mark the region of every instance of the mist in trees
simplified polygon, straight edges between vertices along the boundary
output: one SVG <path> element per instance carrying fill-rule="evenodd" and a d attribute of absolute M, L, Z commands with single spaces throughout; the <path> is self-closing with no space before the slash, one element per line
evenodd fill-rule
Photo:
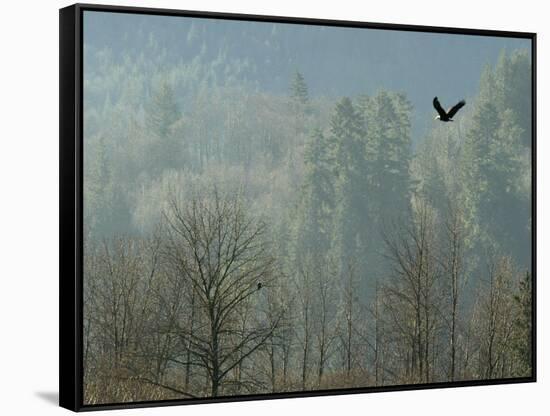
<path fill-rule="evenodd" d="M 230 24 L 221 47 L 203 22 L 196 22 L 178 42 L 180 50 L 160 47 L 170 32 L 152 30 L 140 54 L 130 40 L 110 50 L 96 33 L 85 46 L 84 161 L 84 397 L 87 404 L 457 381 L 531 376 L 531 167 L 530 50 L 493 48 L 490 63 L 477 69 L 465 107 L 454 123 L 433 123 L 424 129 L 416 125 L 420 115 L 417 86 L 398 87 L 382 78 L 375 89 L 358 77 L 332 71 L 325 82 L 337 89 L 320 88 L 321 67 L 317 74 L 290 53 L 303 49 L 287 41 L 291 28 L 258 29 L 257 38 L 269 52 L 237 53 L 232 44 L 245 35 Z M 273 84 L 267 81 L 264 60 L 275 54 L 289 58 L 276 64 Z M 341 32 L 327 49 L 343 48 Z M 329 56 L 314 49 L 311 61 Z M 352 93 L 342 85 L 354 82 Z M 357 62 L 350 58 L 341 68 Z"/>

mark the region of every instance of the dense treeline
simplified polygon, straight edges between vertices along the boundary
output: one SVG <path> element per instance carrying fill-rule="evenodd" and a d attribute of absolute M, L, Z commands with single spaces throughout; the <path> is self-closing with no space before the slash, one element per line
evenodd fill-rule
<path fill-rule="evenodd" d="M 478 91 L 456 122 L 436 125 L 416 147 L 411 141 L 411 105 L 405 94 L 389 91 L 332 99 L 310 96 L 304 75 L 296 71 L 286 95 L 267 94 L 232 82 L 227 85 L 204 83 L 183 101 L 177 95 L 190 68 L 156 76 L 151 86 L 131 72 L 116 101 L 87 107 L 85 122 L 85 219 L 84 358 L 86 403 L 99 403 L 350 387 L 530 376 L 531 372 L 531 163 L 530 56 L 524 50 L 502 55 L 495 67 L 484 70 Z M 138 104 L 148 90 L 146 105 Z"/>

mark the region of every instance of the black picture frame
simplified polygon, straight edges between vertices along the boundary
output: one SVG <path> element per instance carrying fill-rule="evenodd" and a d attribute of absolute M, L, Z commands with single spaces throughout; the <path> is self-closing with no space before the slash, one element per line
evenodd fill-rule
<path fill-rule="evenodd" d="M 165 9 L 87 4 L 76 4 L 60 9 L 59 14 L 59 92 L 60 96 L 59 113 L 60 148 L 59 158 L 60 214 L 59 280 L 59 406 L 75 411 L 84 411 L 225 402 L 365 393 L 516 383 L 528 383 L 537 381 L 536 348 L 536 299 L 536 251 L 536 104 L 536 33 L 425 26 L 289 17 L 174 10 Z M 532 232 L 532 373 L 531 377 L 375 387 L 354 388 L 247 395 L 224 397 L 87 405 L 83 405 L 83 330 L 83 98 L 83 11 L 101 11 L 106 12 L 190 17 L 231 20 L 378 29 L 446 34 L 477 35 L 529 39 L 532 47 L 532 152 L 531 156 L 532 176 L 532 202 L 531 206 Z"/>

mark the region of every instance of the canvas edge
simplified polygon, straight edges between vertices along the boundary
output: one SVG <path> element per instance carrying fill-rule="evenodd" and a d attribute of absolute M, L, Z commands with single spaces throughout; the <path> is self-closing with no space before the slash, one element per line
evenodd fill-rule
<path fill-rule="evenodd" d="M 537 306 L 538 302 L 537 297 L 537 282 L 538 278 L 537 269 L 537 34 L 532 32 L 531 41 L 531 108 L 532 113 L 531 116 L 531 136 L 531 217 L 531 236 L 532 240 L 531 245 L 531 277 L 532 281 L 531 288 L 531 326 L 531 349 L 532 381 L 537 382 Z"/>
<path fill-rule="evenodd" d="M 74 5 L 59 10 L 59 406 L 78 412 L 82 404 L 82 366 L 81 357 L 82 347 L 81 343 L 82 323 L 82 255 L 82 200 L 81 187 L 82 181 L 81 150 L 81 72 L 80 47 L 81 41 L 79 7 Z"/>

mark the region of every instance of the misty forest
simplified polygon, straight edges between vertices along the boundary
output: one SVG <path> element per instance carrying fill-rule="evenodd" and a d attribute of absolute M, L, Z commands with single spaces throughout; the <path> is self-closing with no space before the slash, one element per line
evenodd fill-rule
<path fill-rule="evenodd" d="M 531 50 L 528 41 L 500 38 L 214 20 L 85 12 L 84 81 L 84 298 L 83 354 L 85 404 L 93 404 L 527 377 L 531 377 Z M 437 95 L 446 106 L 464 98 L 468 104 L 449 123 L 436 121 L 431 99 Z"/>

